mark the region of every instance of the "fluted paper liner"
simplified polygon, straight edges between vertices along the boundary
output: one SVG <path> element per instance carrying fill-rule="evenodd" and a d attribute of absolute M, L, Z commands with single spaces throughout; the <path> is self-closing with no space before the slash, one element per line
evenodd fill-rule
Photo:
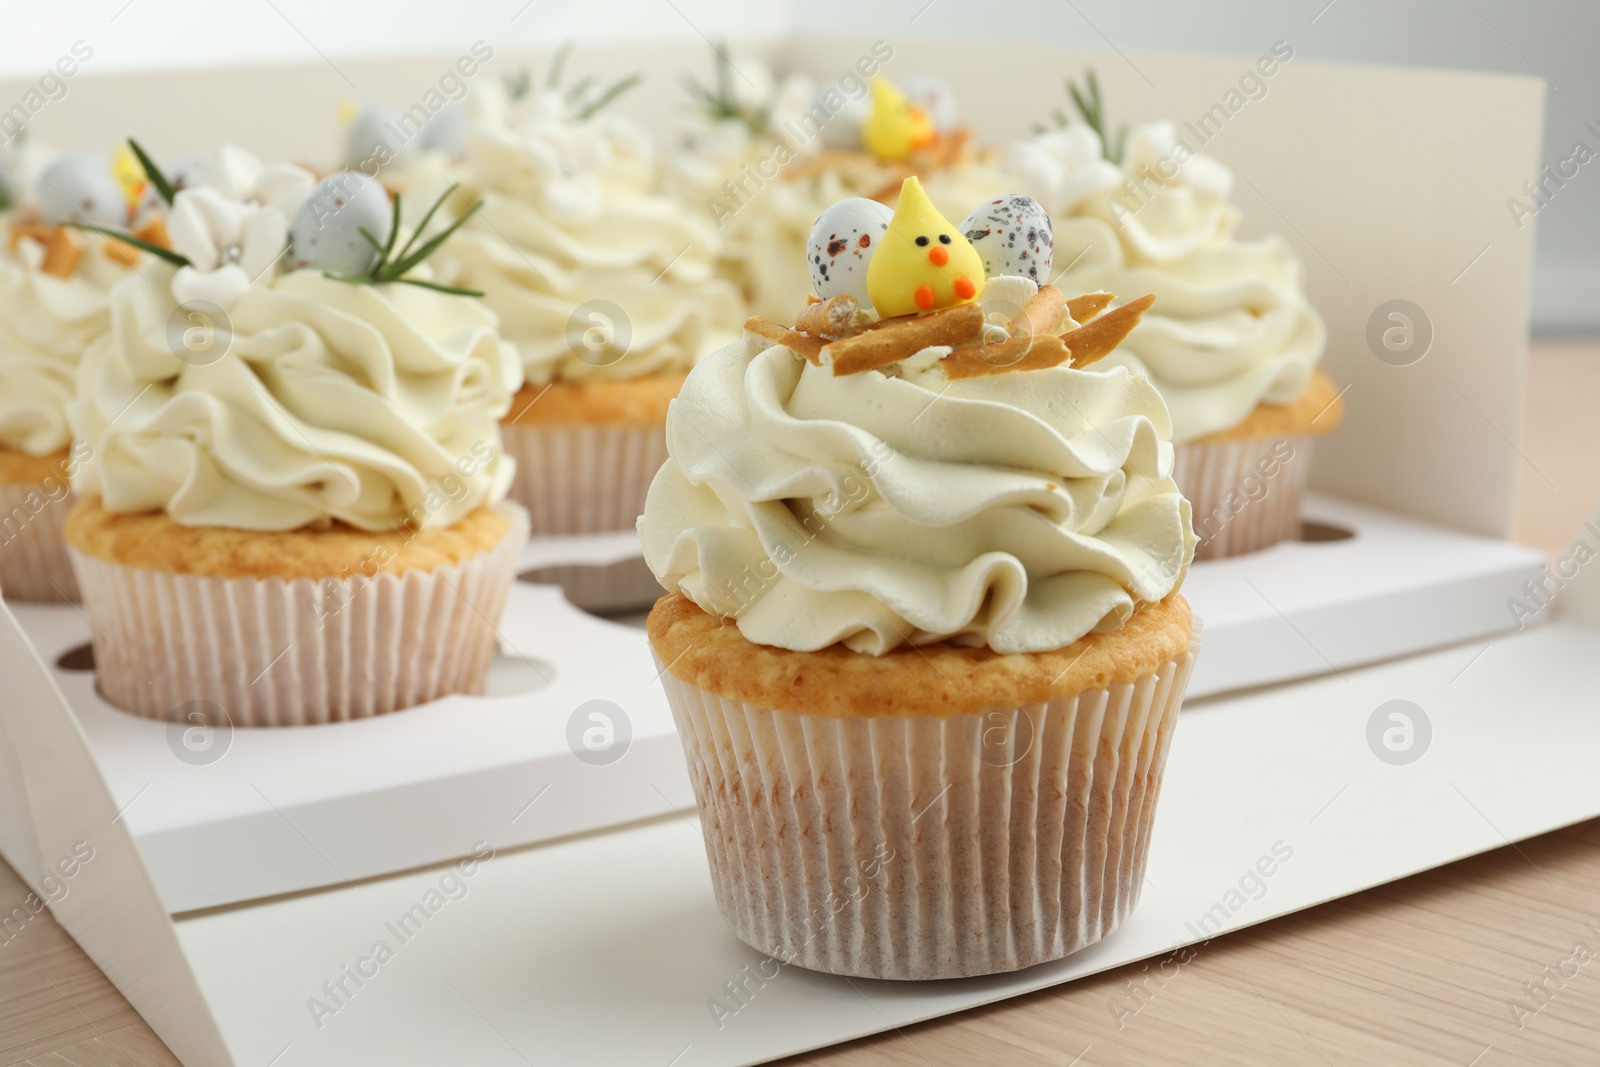
<path fill-rule="evenodd" d="M 1176 445 L 1175 481 L 1180 491 L 1192 503 L 1194 528 L 1198 539 L 1195 560 L 1215 559 L 1257 551 L 1299 536 L 1301 507 L 1311 461 L 1312 437 L 1306 434 L 1283 437 L 1183 443 Z M 1284 449 L 1289 449 L 1289 459 L 1281 459 Z"/>
<path fill-rule="evenodd" d="M 70 496 L 52 500 L 39 484 L 0 483 L 0 594 L 7 598 L 27 601 L 56 602 L 78 600 L 79 592 L 63 533 L 65 520 L 73 502 Z"/>
<path fill-rule="evenodd" d="M 517 462 L 509 496 L 529 510 L 532 536 L 570 535 L 632 529 L 643 509 L 650 483 L 667 458 L 664 425 L 583 425 L 502 423 L 503 450 Z M 605 566 L 546 567 L 526 574 L 530 580 L 561 586 L 572 603 L 593 611 L 612 611 L 647 606 L 661 595 L 661 587 L 640 558 Z"/>
<path fill-rule="evenodd" d="M 519 507 L 502 505 L 511 528 L 494 548 L 449 566 L 340 580 L 225 578 L 175 574 L 119 565 L 70 548 L 92 628 L 98 687 L 107 702 L 149 718 L 184 720 L 197 700 L 216 706 L 235 727 L 286 726 L 337 722 L 389 713 L 455 693 L 477 694 L 483 691 L 508 590 L 527 535 L 527 518 Z"/>
<path fill-rule="evenodd" d="M 719 910 L 739 939 L 779 961 L 833 973 L 887 979 L 940 979 L 1009 971 L 1063 957 L 1108 935 L 1131 911 L 1139 897 L 1162 771 L 1198 646 L 1198 627 L 1187 652 L 1136 682 L 985 715 L 842 718 L 762 709 L 716 696 L 663 671 L 662 678 L 687 755 Z"/>

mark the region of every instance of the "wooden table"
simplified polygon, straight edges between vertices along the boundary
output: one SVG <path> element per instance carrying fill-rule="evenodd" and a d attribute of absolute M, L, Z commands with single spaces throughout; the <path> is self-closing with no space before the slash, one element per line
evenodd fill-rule
<path fill-rule="evenodd" d="M 1594 820 L 1214 940 L 1165 980 L 1150 964 L 1136 964 L 1039 993 L 794 1059 L 789 1063 L 848 1067 L 897 1064 L 959 1065 L 1266 1064 L 1416 1064 L 1491 1067 L 1512 1063 L 1600 1064 L 1600 820 Z M 166 1067 L 177 1062 L 95 967 L 45 912 L 0 948 L 0 1064 Z M 1600 444 L 1594 440 L 1595 413 L 1600 410 L 1600 342 L 1537 344 L 1534 349 L 1524 452 L 1534 469 L 1524 469 L 1520 540 L 1551 552 L 1564 550 L 1600 495 Z M 0 911 L 7 911 L 27 893 L 14 873 L 0 863 Z"/>

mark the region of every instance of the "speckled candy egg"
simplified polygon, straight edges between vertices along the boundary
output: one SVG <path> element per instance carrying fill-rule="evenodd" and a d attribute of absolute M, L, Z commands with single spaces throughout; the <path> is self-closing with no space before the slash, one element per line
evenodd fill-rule
<path fill-rule="evenodd" d="M 452 158 L 463 158 L 467 155 L 469 136 L 469 125 L 467 113 L 458 105 L 449 105 L 433 116 L 421 130 L 422 148 L 440 152 Z"/>
<path fill-rule="evenodd" d="M 296 212 L 290 227 L 291 252 L 289 261 L 292 269 L 312 269 L 344 274 L 362 274 L 372 268 L 378 253 L 360 232 L 364 227 L 380 245 L 387 242 L 392 226 L 392 208 L 387 193 L 379 182 L 362 174 L 346 171 L 332 175 L 324 180 Z"/>
<path fill-rule="evenodd" d="M 982 258 L 987 278 L 1007 275 L 1027 277 L 1041 286 L 1049 281 L 1053 255 L 1053 227 L 1048 214 L 1038 202 L 1024 195 L 1008 194 L 984 203 L 962 222 L 960 229 Z"/>
<path fill-rule="evenodd" d="M 835 203 L 819 216 L 808 237 L 807 259 L 814 291 L 818 297 L 825 300 L 839 294 L 849 294 L 865 306 L 871 303 L 867 293 L 867 268 L 880 240 L 894 215 L 890 208 L 869 198 L 850 198 Z"/>
<path fill-rule="evenodd" d="M 419 132 L 413 120 L 402 121 L 400 113 L 394 109 L 380 105 L 371 105 L 362 109 L 350 126 L 347 141 L 346 163 L 349 167 L 371 173 L 387 167 L 403 168 L 413 162 L 420 146 Z"/>
<path fill-rule="evenodd" d="M 129 213 L 129 203 L 117 181 L 112 176 L 108 159 L 95 152 L 72 152 L 60 156 L 41 173 L 37 188 L 38 209 L 42 221 L 49 226 L 70 222 L 119 227 L 126 225 Z"/>

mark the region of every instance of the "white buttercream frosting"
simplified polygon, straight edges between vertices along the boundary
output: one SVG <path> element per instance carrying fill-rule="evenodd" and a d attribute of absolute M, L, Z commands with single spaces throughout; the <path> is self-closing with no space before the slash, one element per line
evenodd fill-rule
<path fill-rule="evenodd" d="M 1100 138 L 1087 126 L 1075 124 L 1014 145 L 1008 158 L 1026 193 L 1041 201 L 1055 221 L 1056 284 L 1066 292 L 1110 291 L 1122 302 L 1152 292 L 1157 300 L 1142 322 L 1102 366 L 1124 366 L 1147 372 L 1169 405 L 1175 441 L 1188 441 L 1235 426 L 1262 404 L 1289 404 L 1304 391 L 1326 344 L 1325 326 L 1304 293 L 1302 265 L 1282 237 L 1243 242 L 1234 236 L 1240 214 L 1228 200 L 1234 181 L 1226 166 L 1182 144 L 1170 122 L 1135 127 L 1129 134 L 1122 169 L 1112 168 L 1100 157 Z"/>
<path fill-rule="evenodd" d="M 447 526 L 481 505 L 501 500 L 513 471 L 499 450 L 498 423 L 521 379 L 515 354 L 496 334 L 493 316 L 474 300 L 404 285 L 350 285 L 309 270 L 263 277 L 228 308 L 224 352 L 188 353 L 169 331 L 187 328 L 173 290 L 174 270 L 154 263 L 112 291 L 112 331 L 91 347 L 78 370 L 79 398 L 68 407 L 74 435 L 90 443 L 94 457 L 75 478 L 74 490 L 100 496 L 109 511 L 163 510 L 179 523 L 283 531 L 338 520 L 363 529 L 388 530 L 409 521 L 424 526 Z"/>
<path fill-rule="evenodd" d="M 129 274 L 129 268 L 104 255 L 104 240 L 96 234 L 78 234 L 85 248 L 71 277 L 61 278 L 41 270 L 46 250 L 32 238 L 22 238 L 11 251 L 0 251 L 0 447 L 42 456 L 68 448 L 71 438 L 64 407 L 74 394 L 76 367 L 87 346 L 110 328 L 109 293 L 111 286 Z"/>
<path fill-rule="evenodd" d="M 538 93 L 499 118 L 490 110 L 474 124 L 462 173 L 463 193 L 483 206 L 433 260 L 442 280 L 483 291 L 486 303 L 500 318 L 503 335 L 519 349 L 528 381 L 538 384 L 557 378 L 620 378 L 687 369 L 704 354 L 737 335 L 744 316 L 739 292 L 712 269 L 722 244 L 710 221 L 688 214 L 672 200 L 648 191 L 656 179 L 648 142 L 635 126 L 613 117 L 579 118 L 553 93 Z M 575 340 L 597 323 L 619 342 L 598 358 Z"/>
<path fill-rule="evenodd" d="M 1103 373 L 1057 368 L 950 381 L 931 359 L 837 378 L 788 349 L 749 338 L 723 348 L 695 369 L 668 414 L 669 459 L 653 482 L 639 528 L 646 561 L 666 589 L 681 592 L 711 614 L 732 618 L 750 641 L 805 652 L 840 643 L 865 654 L 941 641 L 988 646 L 998 652 L 1032 652 L 1060 648 L 1088 633 L 1116 629 L 1142 605 L 1162 600 L 1180 585 L 1193 551 L 1189 507 L 1172 482 L 1173 451 L 1165 406 L 1145 376 L 1122 368 Z"/>

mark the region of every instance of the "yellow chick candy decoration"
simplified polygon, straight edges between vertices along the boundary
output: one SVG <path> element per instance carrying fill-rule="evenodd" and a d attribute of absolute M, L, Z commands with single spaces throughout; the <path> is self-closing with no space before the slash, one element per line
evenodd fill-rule
<path fill-rule="evenodd" d="M 148 184 L 144 169 L 126 142 L 118 146 L 114 154 L 111 171 L 113 178 L 117 183 L 129 205 L 130 211 L 137 210 L 142 196 Z"/>
<path fill-rule="evenodd" d="M 904 92 L 881 74 L 872 80 L 872 109 L 861 130 L 862 145 L 879 159 L 897 161 L 906 159 L 914 152 L 928 147 L 937 141 L 938 135 L 931 119 L 923 109 L 911 102 Z"/>
<path fill-rule="evenodd" d="M 915 176 L 904 180 L 898 202 L 886 232 L 869 264 L 866 282 L 868 295 L 880 319 L 946 308 L 974 300 L 983 292 L 985 276 L 981 257 L 961 232 L 937 211 Z"/>

